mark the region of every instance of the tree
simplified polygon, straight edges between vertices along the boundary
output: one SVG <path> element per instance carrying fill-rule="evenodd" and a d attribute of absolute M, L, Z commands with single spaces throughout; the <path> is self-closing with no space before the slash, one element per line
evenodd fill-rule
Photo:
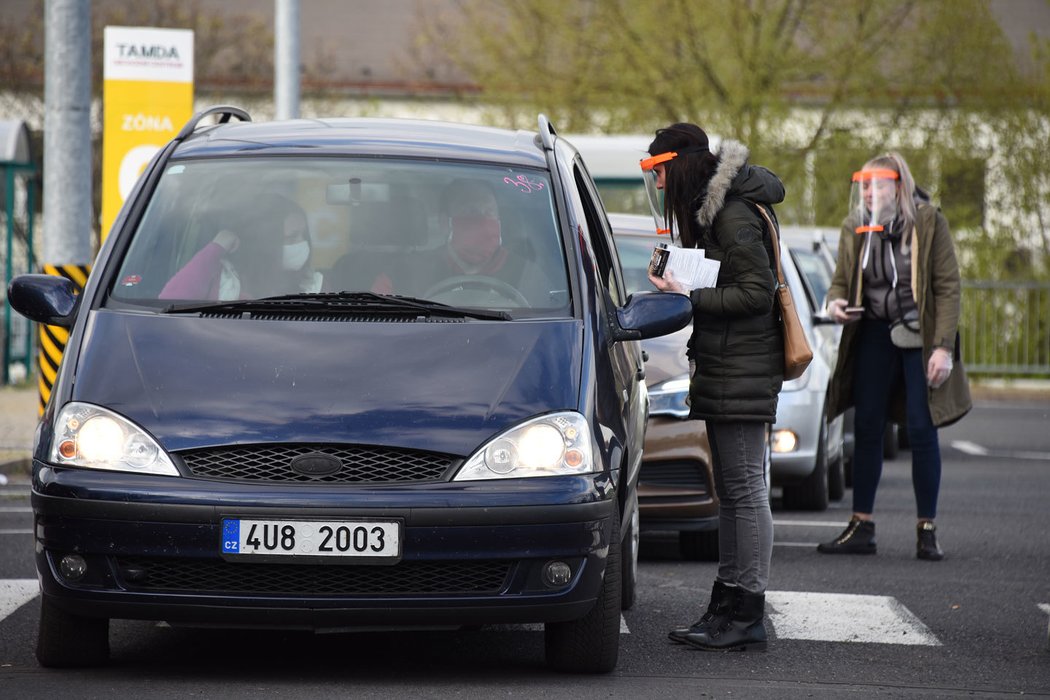
<path fill-rule="evenodd" d="M 981 116 L 991 109 L 1017 111 L 1027 98 L 1027 87 L 1017 74 L 1014 57 L 985 0 L 655 0 L 641 3 L 625 0 L 460 0 L 455 13 L 430 12 L 420 23 L 420 53 L 429 66 L 459 71 L 479 86 L 478 101 L 494 107 L 494 120 L 509 126 L 531 126 L 537 112 L 546 112 L 563 131 L 645 132 L 674 121 L 695 121 L 717 135 L 741 140 L 749 146 L 755 160 L 772 166 L 788 185 L 790 197 L 783 208 L 786 221 L 826 224 L 840 218 L 849 185 L 848 174 L 878 150 L 896 147 L 915 159 L 921 180 L 934 190 L 973 163 L 957 163 L 959 153 L 979 154 L 987 138 Z M 806 190 L 816 172 L 817 192 Z"/>

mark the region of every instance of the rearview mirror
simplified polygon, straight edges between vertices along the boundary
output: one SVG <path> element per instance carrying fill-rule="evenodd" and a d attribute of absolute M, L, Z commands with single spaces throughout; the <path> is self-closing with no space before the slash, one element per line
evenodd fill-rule
<path fill-rule="evenodd" d="M 630 297 L 625 305 L 615 312 L 616 318 L 613 327 L 613 337 L 614 341 L 639 340 L 670 334 L 688 325 L 692 319 L 692 302 L 688 296 L 674 293 L 646 292 L 638 292 Z"/>

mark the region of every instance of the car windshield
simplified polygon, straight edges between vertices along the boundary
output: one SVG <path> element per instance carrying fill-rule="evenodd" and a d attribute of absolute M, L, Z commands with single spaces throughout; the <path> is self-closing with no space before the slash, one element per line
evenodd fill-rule
<path fill-rule="evenodd" d="M 237 301 L 301 294 L 324 300 L 345 298 L 333 293 L 364 293 L 406 297 L 464 308 L 506 309 L 514 315 L 568 313 L 570 297 L 565 255 L 547 174 L 539 170 L 517 167 L 386 158 L 271 158 L 241 157 L 170 161 L 161 177 L 125 255 L 109 296 L 114 302 L 164 308 L 188 302 Z"/>

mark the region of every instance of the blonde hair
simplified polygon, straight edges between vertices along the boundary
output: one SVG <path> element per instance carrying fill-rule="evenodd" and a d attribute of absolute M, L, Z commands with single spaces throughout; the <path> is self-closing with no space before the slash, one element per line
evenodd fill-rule
<path fill-rule="evenodd" d="M 904 158 L 898 152 L 892 151 L 871 159 L 864 165 L 863 169 L 887 168 L 896 172 L 899 176 L 896 194 L 897 209 L 901 220 L 902 242 L 905 252 L 910 244 L 910 238 L 917 221 L 917 210 L 915 201 L 916 187 L 912 174 Z"/>

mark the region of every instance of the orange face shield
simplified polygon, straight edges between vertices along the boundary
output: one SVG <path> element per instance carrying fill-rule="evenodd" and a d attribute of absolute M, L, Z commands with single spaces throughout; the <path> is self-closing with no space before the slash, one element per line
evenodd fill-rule
<path fill-rule="evenodd" d="M 850 215 L 856 220 L 855 231 L 858 234 L 884 231 L 892 222 L 898 213 L 898 184 L 900 177 L 896 171 L 885 168 L 871 168 L 853 173 L 849 207 Z"/>
<path fill-rule="evenodd" d="M 670 161 L 678 156 L 678 152 L 670 151 L 645 158 L 640 161 L 640 166 L 643 172 L 643 179 L 649 204 L 653 216 L 657 234 L 662 235 L 672 235 L 671 227 L 664 214 L 662 194 L 657 186 L 658 176 L 656 166 Z"/>

